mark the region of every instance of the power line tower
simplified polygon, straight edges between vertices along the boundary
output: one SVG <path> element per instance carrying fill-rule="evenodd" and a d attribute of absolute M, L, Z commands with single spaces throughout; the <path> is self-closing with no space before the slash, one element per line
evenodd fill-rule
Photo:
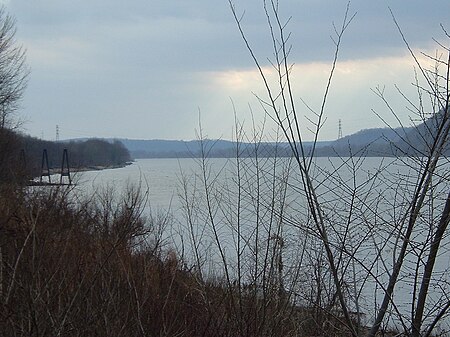
<path fill-rule="evenodd" d="M 59 129 L 59 125 L 56 125 L 56 135 L 55 139 L 57 143 L 60 139 Z"/>
<path fill-rule="evenodd" d="M 343 137 L 342 132 L 342 123 L 341 119 L 339 119 L 338 130 L 338 139 L 341 139 Z"/>
<path fill-rule="evenodd" d="M 66 148 L 64 148 L 63 153 L 61 168 L 60 183 L 62 185 L 67 185 L 72 185 L 72 182 L 70 174 L 70 168 L 69 163 L 68 152 Z M 68 179 L 68 184 L 67 183 L 65 184 L 64 181 L 63 177 L 67 177 Z"/>
<path fill-rule="evenodd" d="M 42 154 L 41 169 L 40 184 L 44 183 L 43 182 L 43 178 L 46 177 L 47 177 L 48 181 L 48 184 L 51 184 L 51 175 L 50 171 L 48 158 L 47 149 L 44 149 Z"/>

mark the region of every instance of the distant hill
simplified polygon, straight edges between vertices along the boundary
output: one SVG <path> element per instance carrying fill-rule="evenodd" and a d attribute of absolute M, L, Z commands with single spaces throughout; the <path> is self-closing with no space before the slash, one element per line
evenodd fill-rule
<path fill-rule="evenodd" d="M 353 155 L 360 156 L 398 156 L 411 155 L 426 156 L 433 143 L 436 133 L 444 115 L 443 111 L 432 115 L 429 118 L 413 127 L 395 128 L 378 128 L 362 130 L 354 134 L 344 137 L 333 142 L 328 145 L 317 150 L 316 156 L 330 156 L 334 155 L 345 156 Z M 446 157 L 450 155 L 450 145 L 448 141 L 443 153 Z"/>
<path fill-rule="evenodd" d="M 433 141 L 433 133 L 444 113 L 438 113 L 419 125 L 413 127 L 390 129 L 392 128 L 381 128 L 365 129 L 333 141 L 319 141 L 316 145 L 314 155 L 322 157 L 345 156 L 366 156 L 381 157 L 416 154 L 422 156 Z M 184 158 L 201 157 L 203 152 L 208 157 L 228 158 L 236 156 L 237 146 L 239 146 L 239 157 L 254 157 L 256 150 L 259 156 L 292 156 L 292 151 L 288 143 L 262 142 L 257 147 L 252 143 L 237 142 L 225 140 L 206 140 L 202 142 L 198 140 L 185 141 L 181 140 L 167 140 L 155 139 L 151 140 L 127 139 L 104 139 L 110 142 L 120 141 L 130 153 L 133 158 Z M 312 150 L 312 142 L 303 142 L 304 152 L 308 155 Z M 447 145 L 445 154 L 450 156 L 450 150 Z"/>
<path fill-rule="evenodd" d="M 366 129 L 334 141 L 320 141 L 316 144 L 315 156 L 323 157 L 344 156 L 366 156 L 381 157 L 410 154 L 419 149 L 424 149 L 425 138 L 430 140 L 431 134 L 424 131 L 431 129 L 421 125 L 415 128 L 396 129 L 382 128 Z M 202 157 L 202 143 L 197 140 L 188 141 L 174 140 L 145 140 L 119 139 L 129 151 L 133 158 L 183 158 Z M 208 157 L 236 157 L 236 142 L 224 140 L 204 140 L 203 145 L 203 150 Z M 292 152 L 288 143 L 261 142 L 258 146 L 258 155 L 262 157 L 275 155 L 283 157 L 291 156 Z M 255 155 L 255 144 L 249 143 L 239 143 L 239 153 L 241 157 L 250 157 Z M 309 154 L 312 149 L 312 142 L 304 142 L 305 153 Z"/>
<path fill-rule="evenodd" d="M 381 144 L 387 141 L 396 142 L 400 140 L 399 134 L 398 134 L 401 130 L 400 129 L 378 128 L 373 128 L 371 129 L 366 129 L 359 131 L 354 134 L 343 137 L 333 142 L 333 146 L 338 146 L 343 144 L 347 145 L 349 144 L 353 146 L 362 145 L 373 143 Z"/>
<path fill-rule="evenodd" d="M 253 156 L 256 150 L 260 156 L 290 156 L 291 152 L 288 143 L 263 142 L 259 144 L 257 149 L 253 143 L 237 143 L 233 141 L 223 140 L 205 140 L 202 142 L 198 140 L 185 141 L 179 140 L 145 140 L 123 139 L 118 139 L 130 152 L 133 158 L 181 158 L 202 157 L 202 150 L 209 157 L 219 157 L 219 158 L 236 156 L 237 146 L 239 146 L 239 154 L 243 157 Z M 318 147 L 327 146 L 331 142 L 319 142 Z M 309 147 L 313 144 L 306 141 L 305 146 Z"/>
<path fill-rule="evenodd" d="M 120 139 L 119 140 L 130 152 L 134 158 L 149 158 L 172 157 L 195 157 L 200 155 L 201 149 L 201 142 L 196 140 L 187 141 L 177 140 L 159 140 L 161 139 L 148 140 Z M 207 140 L 203 143 L 204 148 L 208 150 L 213 146 L 214 152 L 226 151 L 232 148 L 234 143 L 226 140 Z"/>
<path fill-rule="evenodd" d="M 354 134 L 343 137 L 332 142 L 327 146 L 317 150 L 317 156 L 366 156 L 383 157 L 396 155 L 396 151 L 392 148 L 402 140 L 402 135 L 406 132 L 414 131 L 411 129 L 405 129 L 373 128 L 358 131 Z"/>

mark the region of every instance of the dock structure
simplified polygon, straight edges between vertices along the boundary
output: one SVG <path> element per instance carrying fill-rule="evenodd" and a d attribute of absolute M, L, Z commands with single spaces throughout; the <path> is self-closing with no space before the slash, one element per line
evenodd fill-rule
<path fill-rule="evenodd" d="M 69 163 L 68 152 L 66 148 L 63 151 L 63 155 L 61 167 L 60 180 L 60 185 L 65 185 L 64 181 L 64 177 L 67 177 L 68 183 L 65 184 L 70 185 L 72 185 L 72 180 L 71 180 Z"/>
<path fill-rule="evenodd" d="M 51 178 L 49 165 L 48 160 L 48 156 L 47 149 L 44 149 L 42 154 L 41 167 L 41 173 L 39 183 L 42 184 L 44 183 L 44 179 L 42 178 L 47 177 L 48 179 L 48 184 L 51 184 Z"/>
<path fill-rule="evenodd" d="M 29 182 L 29 186 L 72 186 L 72 181 L 70 173 L 69 158 L 67 149 L 64 149 L 62 159 L 61 165 L 60 178 L 59 182 L 52 182 L 51 178 L 51 174 L 54 173 L 49 166 L 48 156 L 47 149 L 44 149 L 42 153 L 41 168 L 41 172 L 40 176 L 39 181 L 33 180 Z"/>

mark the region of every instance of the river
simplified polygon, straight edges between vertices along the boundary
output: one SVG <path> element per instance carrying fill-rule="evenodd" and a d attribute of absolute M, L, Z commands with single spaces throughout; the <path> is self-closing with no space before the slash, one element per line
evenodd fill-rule
<path fill-rule="evenodd" d="M 270 257 L 284 259 L 278 270 L 285 288 L 291 290 L 298 303 L 308 303 L 316 294 L 314 288 L 320 280 L 324 287 L 330 287 L 331 275 L 328 270 L 317 272 L 326 264 L 326 254 L 307 206 L 307 199 L 301 186 L 304 182 L 295 162 L 284 159 L 260 158 L 235 160 L 211 159 L 204 162 L 194 159 L 141 159 L 123 168 L 78 173 L 75 177 L 77 195 L 91 195 L 109 186 L 120 192 L 131 184 L 148 191 L 148 201 L 144 214 L 161 212 L 172 215 L 172 224 L 163 234 L 164 240 L 188 261 L 202 265 L 202 271 L 215 278 L 227 271 L 232 277 L 243 277 L 242 282 L 257 282 L 257 270 L 264 274 L 268 266 L 260 261 Z M 418 180 L 419 161 L 401 160 L 389 158 L 316 158 L 311 166 L 310 173 L 322 208 L 330 242 L 335 256 L 342 254 L 338 268 L 348 301 L 354 303 L 353 310 L 362 312 L 368 322 L 381 302 L 382 288 L 386 283 L 400 247 L 402 236 L 405 232 L 403 216 L 407 210 Z M 389 323 L 400 328 L 402 324 L 409 326 L 412 307 L 420 284 L 423 267 L 432 232 L 439 218 L 448 188 L 449 163 L 444 161 L 434 179 L 433 195 L 425 201 L 426 205 L 420 215 L 409 244 L 404 266 L 394 293 L 395 304 L 388 313 Z M 450 241 L 447 234 L 442 244 L 426 310 L 431 320 L 448 301 L 450 286 L 449 273 Z M 445 317 L 440 329 L 448 329 L 449 320 Z M 244 277 L 237 270 L 247 270 Z M 278 268 L 272 264 L 269 273 Z"/>

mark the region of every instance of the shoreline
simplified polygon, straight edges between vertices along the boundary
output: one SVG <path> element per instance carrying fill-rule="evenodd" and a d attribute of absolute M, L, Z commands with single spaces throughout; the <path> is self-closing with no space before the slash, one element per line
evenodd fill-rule
<path fill-rule="evenodd" d="M 134 164 L 134 160 L 121 164 L 111 165 L 106 166 L 102 165 L 97 165 L 78 167 L 69 167 L 69 174 L 74 174 L 82 172 L 96 171 L 100 171 L 108 169 L 116 169 L 123 168 L 127 166 Z M 30 183 L 31 185 L 35 185 L 38 179 L 39 180 L 44 179 L 47 175 L 42 173 L 39 175 L 35 176 L 31 178 Z M 52 168 L 47 171 L 50 176 L 61 175 L 61 168 Z"/>
<path fill-rule="evenodd" d="M 109 165 L 106 166 L 102 165 L 98 165 L 86 166 L 75 168 L 69 168 L 70 173 L 71 172 L 78 172 L 95 171 L 99 171 L 109 169 L 114 169 L 123 168 L 127 166 L 131 165 L 134 163 L 134 159 L 133 161 L 129 161 L 125 163 L 121 164 Z M 61 173 L 60 171 L 62 170 L 58 169 L 57 168 L 56 172 L 50 174 L 56 174 Z M 53 169 L 49 172 L 53 172 L 51 171 L 56 169 Z"/>

